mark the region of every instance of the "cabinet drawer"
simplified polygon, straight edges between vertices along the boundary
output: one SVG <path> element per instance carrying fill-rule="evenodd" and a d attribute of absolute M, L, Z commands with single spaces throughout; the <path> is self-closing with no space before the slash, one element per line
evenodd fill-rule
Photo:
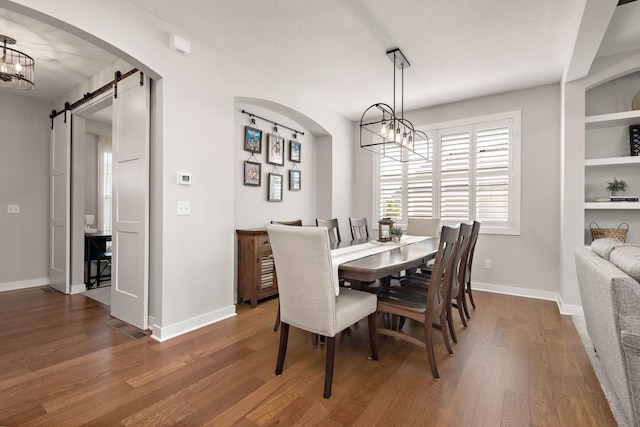
<path fill-rule="evenodd" d="M 257 238 L 258 249 L 261 250 L 266 249 L 270 249 L 270 245 L 269 238 L 268 236 L 261 236 Z"/>

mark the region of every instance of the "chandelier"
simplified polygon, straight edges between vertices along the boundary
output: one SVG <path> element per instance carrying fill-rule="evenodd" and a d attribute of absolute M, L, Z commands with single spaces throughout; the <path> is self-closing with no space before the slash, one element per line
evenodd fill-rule
<path fill-rule="evenodd" d="M 0 34 L 0 42 L 3 44 L 2 49 L 2 56 L 0 60 L 0 87 L 19 89 L 32 89 L 34 86 L 34 60 L 29 56 L 17 50 L 7 47 L 8 44 L 11 45 L 16 43 L 16 40 Z"/>
<path fill-rule="evenodd" d="M 404 99 L 404 69 L 409 67 L 410 63 L 398 47 L 385 52 L 394 65 L 393 90 L 393 108 L 385 103 L 377 103 L 372 105 L 365 110 L 360 121 L 360 147 L 400 162 L 423 159 L 427 161 L 429 157 L 429 141 L 427 136 L 424 132 L 415 129 L 412 123 L 404 117 L 403 105 Z M 400 115 L 396 115 L 396 69 L 401 70 L 401 108 Z"/>

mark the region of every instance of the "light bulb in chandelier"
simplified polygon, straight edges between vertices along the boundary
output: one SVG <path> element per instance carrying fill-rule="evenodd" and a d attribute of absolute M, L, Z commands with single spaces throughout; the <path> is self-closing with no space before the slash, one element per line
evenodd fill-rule
<path fill-rule="evenodd" d="M 399 127 L 396 130 L 395 141 L 398 143 L 402 142 L 401 141 L 401 131 Z"/>
<path fill-rule="evenodd" d="M 407 134 L 406 132 L 403 132 L 402 139 L 402 144 L 405 146 L 407 146 L 408 141 Z"/>
<path fill-rule="evenodd" d="M 381 129 L 380 131 L 382 136 L 385 137 L 387 135 L 388 131 L 387 125 L 385 121 L 383 120 L 381 125 Z"/>

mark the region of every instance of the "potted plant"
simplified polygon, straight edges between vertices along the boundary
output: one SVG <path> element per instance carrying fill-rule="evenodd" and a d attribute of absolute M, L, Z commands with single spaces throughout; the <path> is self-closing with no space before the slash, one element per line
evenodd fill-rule
<path fill-rule="evenodd" d="M 610 191 L 612 196 L 616 196 L 618 195 L 622 192 L 626 191 L 627 187 L 627 183 L 623 180 L 617 180 L 617 178 L 613 178 L 615 179 L 611 182 L 607 182 L 608 185 L 606 189 L 608 191 Z"/>
<path fill-rule="evenodd" d="M 393 242 L 400 242 L 403 232 L 402 228 L 399 226 L 392 226 L 390 230 L 391 237 Z"/>

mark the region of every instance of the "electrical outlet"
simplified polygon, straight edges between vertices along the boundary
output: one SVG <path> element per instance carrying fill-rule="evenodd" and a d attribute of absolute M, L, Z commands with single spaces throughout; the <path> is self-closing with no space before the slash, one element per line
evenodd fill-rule
<path fill-rule="evenodd" d="M 485 269 L 492 269 L 492 260 L 488 259 L 486 259 L 485 262 Z"/>
<path fill-rule="evenodd" d="M 11 204 L 7 205 L 7 213 L 12 214 L 19 214 L 20 212 L 20 205 L 14 204 Z"/>

